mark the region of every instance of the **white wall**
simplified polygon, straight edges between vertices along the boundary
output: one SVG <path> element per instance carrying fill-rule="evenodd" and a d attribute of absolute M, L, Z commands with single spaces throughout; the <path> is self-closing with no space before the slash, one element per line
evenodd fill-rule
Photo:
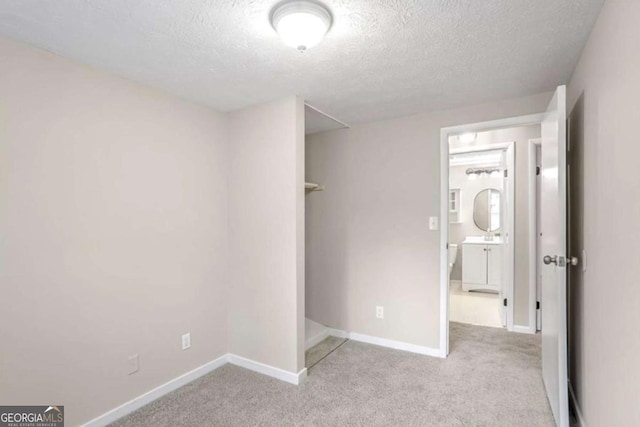
<path fill-rule="evenodd" d="M 231 275 L 229 340 L 231 353 L 295 373 L 304 368 L 304 216 L 304 102 L 299 98 L 291 97 L 284 100 L 246 109 L 231 114 L 229 120 L 229 210 Z"/>
<path fill-rule="evenodd" d="M 569 108 L 571 115 L 571 143 L 578 152 L 570 155 L 584 181 L 582 188 L 578 187 L 578 206 L 573 205 L 577 216 L 579 236 L 573 242 L 578 255 L 583 247 L 587 253 L 587 271 L 582 275 L 579 269 L 573 269 L 570 287 L 570 380 L 588 426 L 625 426 L 640 425 L 640 407 L 638 403 L 640 368 L 637 362 L 640 351 L 640 336 L 637 329 L 640 324 L 640 287 L 638 283 L 640 268 L 637 258 L 637 238 L 640 234 L 640 177 L 637 166 L 640 150 L 638 138 L 638 124 L 640 116 L 640 56 L 637 49 L 640 36 L 640 1 L 607 0 L 568 88 Z"/>
<path fill-rule="evenodd" d="M 226 353 L 228 267 L 227 136 L 225 115 L 0 37 L 0 336 L 0 402 L 5 405 L 57 403 L 66 405 L 67 425 L 78 425 L 155 387 Z M 128 356 L 138 353 L 141 371 L 127 376 Z M 191 331 L 192 348 L 182 352 L 180 336 Z"/>
<path fill-rule="evenodd" d="M 294 373 L 304 369 L 304 101 L 294 97 L 226 115 L 0 37 L 0 261 L 0 340 L 0 403 L 7 404 L 54 402 L 65 404 L 68 425 L 75 425 L 88 421 L 160 385 L 229 352 Z M 128 376 L 128 357 L 139 353 L 140 372 Z M 181 334 L 191 332 L 192 348 L 181 351 Z"/>
<path fill-rule="evenodd" d="M 549 93 L 501 102 L 359 125 L 347 129 L 309 135 L 307 139 L 306 178 L 326 185 L 326 192 L 311 194 L 307 199 L 306 308 L 308 317 L 326 325 L 354 332 L 435 348 L 439 347 L 439 231 L 428 231 L 428 216 L 440 216 L 440 128 L 451 126 L 542 112 L 550 99 Z M 385 307 L 385 320 L 375 319 L 375 308 L 378 304 Z"/>
<path fill-rule="evenodd" d="M 489 145 L 510 142 L 515 142 L 515 232 L 515 286 L 514 325 L 521 326 L 529 326 L 529 239 L 529 213 L 532 208 L 529 204 L 529 175 L 529 151 L 528 144 L 529 140 L 540 138 L 541 134 L 541 125 L 534 125 L 517 127 L 478 133 L 476 141 L 471 144 L 464 144 L 457 142 L 450 144 L 454 148 L 460 148 L 471 145 Z"/>

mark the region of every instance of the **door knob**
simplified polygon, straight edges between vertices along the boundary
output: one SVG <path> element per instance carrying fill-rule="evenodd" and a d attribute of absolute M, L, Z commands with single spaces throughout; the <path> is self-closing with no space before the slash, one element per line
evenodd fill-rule
<path fill-rule="evenodd" d="M 570 257 L 570 264 L 573 266 L 577 266 L 579 265 L 579 261 L 578 257 Z"/>
<path fill-rule="evenodd" d="M 567 263 L 567 259 L 563 256 L 553 256 L 553 257 L 546 255 L 543 259 L 544 264 L 549 265 L 553 263 L 557 266 L 562 268 L 566 267 Z M 569 260 L 573 263 L 573 259 Z M 577 262 L 577 258 L 576 261 L 574 262 Z"/>

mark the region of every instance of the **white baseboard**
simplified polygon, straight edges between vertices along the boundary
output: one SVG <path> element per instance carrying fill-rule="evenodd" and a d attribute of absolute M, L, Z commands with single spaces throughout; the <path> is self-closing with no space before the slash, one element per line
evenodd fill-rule
<path fill-rule="evenodd" d="M 281 380 L 296 385 L 302 384 L 307 375 L 306 367 L 296 374 L 288 371 L 258 362 L 239 356 L 229 353 L 228 358 L 229 363 Z"/>
<path fill-rule="evenodd" d="M 163 396 L 211 372 L 228 363 L 238 366 L 293 384 L 298 385 L 303 382 L 307 375 L 307 369 L 305 368 L 296 374 L 281 369 L 232 354 L 226 354 L 210 362 L 165 383 L 93 419 L 82 425 L 84 427 L 101 427 L 106 426 Z"/>
<path fill-rule="evenodd" d="M 535 329 L 528 326 L 526 326 L 514 325 L 512 331 L 513 332 L 527 334 L 534 334 L 536 333 Z"/>
<path fill-rule="evenodd" d="M 442 358 L 446 357 L 439 349 L 416 345 L 408 343 L 371 336 L 337 329 L 330 328 L 328 333 L 332 336 L 366 343 L 394 349 L 436 357 Z"/>
<path fill-rule="evenodd" d="M 344 339 L 348 339 L 349 337 L 349 333 L 343 330 L 329 328 L 329 335 L 335 337 Z"/>
<path fill-rule="evenodd" d="M 440 350 L 424 346 L 420 346 L 408 343 L 392 340 L 377 337 L 351 332 L 347 332 L 343 330 L 334 329 L 330 329 L 330 335 L 335 337 L 348 339 L 389 348 L 436 357 L 445 357 Z"/>
<path fill-rule="evenodd" d="M 570 381 L 568 382 L 569 388 L 569 393 L 576 415 L 578 423 L 580 427 L 587 427 L 586 423 L 583 416 L 581 409 L 577 401 L 574 390 Z"/>
<path fill-rule="evenodd" d="M 224 355 L 161 385 L 95 418 L 83 425 L 87 427 L 100 427 L 105 426 L 139 409 L 157 399 L 199 378 L 211 372 L 224 365 L 228 362 L 228 355 Z"/>
<path fill-rule="evenodd" d="M 165 383 L 85 423 L 83 427 L 99 427 L 106 426 L 163 396 L 207 374 L 228 363 L 296 385 L 301 384 L 307 376 L 307 368 L 302 369 L 299 373 L 294 373 L 232 354 L 226 354 L 214 360 Z M 328 335 L 381 346 L 436 357 L 444 357 L 440 350 L 427 347 L 355 333 L 351 333 L 341 330 L 329 328 Z"/>

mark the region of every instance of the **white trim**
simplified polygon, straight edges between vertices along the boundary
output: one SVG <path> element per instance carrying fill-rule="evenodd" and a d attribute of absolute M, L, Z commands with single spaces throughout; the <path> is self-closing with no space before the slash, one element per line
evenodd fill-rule
<path fill-rule="evenodd" d="M 577 401 L 573 387 L 570 381 L 568 383 L 569 393 L 577 419 L 579 427 L 587 427 L 587 425 L 585 421 L 580 407 Z"/>
<path fill-rule="evenodd" d="M 336 337 L 380 346 L 415 353 L 430 356 L 443 358 L 447 356 L 442 355 L 439 348 L 434 348 L 407 343 L 363 334 L 336 329 L 329 329 L 330 335 Z"/>
<path fill-rule="evenodd" d="M 298 385 L 302 383 L 307 376 L 307 369 L 305 368 L 296 374 L 281 369 L 232 354 L 225 354 L 212 361 L 167 382 L 99 416 L 82 425 L 84 427 L 101 427 L 106 426 L 175 390 L 215 370 L 228 363 L 293 384 Z"/>
<path fill-rule="evenodd" d="M 515 180 L 516 174 L 515 141 L 509 143 L 506 151 L 506 155 L 508 175 L 507 179 L 508 183 L 508 222 L 507 239 L 502 239 L 507 243 L 503 245 L 508 249 L 503 256 L 505 277 L 510 281 L 506 289 L 506 296 L 508 302 L 506 313 L 506 326 L 508 331 L 514 331 L 515 291 L 515 234 L 516 212 Z"/>
<path fill-rule="evenodd" d="M 211 372 L 228 363 L 296 385 L 301 384 L 307 377 L 306 367 L 296 374 L 291 372 L 229 353 L 169 381 L 83 424 L 82 427 L 101 427 L 106 426 L 181 387 Z M 329 334 L 333 336 L 419 354 L 437 357 L 444 357 L 438 349 L 355 333 L 350 333 L 342 330 L 328 328 Z"/>
<path fill-rule="evenodd" d="M 532 329 L 530 326 L 514 325 L 512 329 L 512 332 L 519 333 L 528 334 L 532 334 L 532 335 L 536 333 L 535 329 Z"/>
<path fill-rule="evenodd" d="M 472 147 L 463 147 L 450 150 L 449 154 L 451 155 L 471 153 L 477 153 L 485 151 L 500 151 L 508 149 L 515 141 L 510 142 L 490 144 Z"/>
<path fill-rule="evenodd" d="M 335 337 L 344 339 L 348 339 L 349 337 L 349 333 L 343 330 L 329 328 L 329 335 Z"/>
<path fill-rule="evenodd" d="M 541 144 L 541 138 L 528 140 L 528 155 L 529 159 L 528 180 L 528 187 L 529 221 L 528 228 L 529 250 L 529 324 L 534 333 L 537 329 L 537 310 L 536 306 L 537 298 L 537 277 L 538 273 L 537 256 L 537 243 L 538 239 L 537 232 L 537 207 L 536 198 L 537 190 L 536 157 L 536 146 Z"/>
<path fill-rule="evenodd" d="M 444 130 L 448 140 L 449 135 L 455 135 L 463 133 L 480 132 L 503 129 L 537 124 L 541 123 L 545 116 L 545 113 L 540 113 L 523 116 L 512 117 L 508 118 L 490 121 L 473 123 L 441 128 L 441 135 Z"/>
<path fill-rule="evenodd" d="M 449 275 L 448 245 L 449 233 L 449 211 L 448 207 L 449 191 L 449 143 L 448 141 L 450 132 L 444 127 L 441 131 L 441 162 L 440 164 L 441 174 L 440 223 L 441 227 L 440 238 L 440 250 L 441 254 L 440 259 L 440 307 L 439 356 L 445 358 L 449 355 L 449 294 L 450 290 Z"/>
<path fill-rule="evenodd" d="M 449 169 L 449 136 L 469 132 L 477 132 L 523 126 L 541 123 L 544 118 L 544 113 L 535 114 L 477 123 L 441 128 L 440 137 L 441 159 L 440 166 L 441 170 L 440 222 L 441 226 L 440 241 L 440 344 L 439 353 L 440 357 L 446 357 L 449 352 L 449 288 L 448 265 L 448 252 L 446 247 L 448 240 L 448 213 Z"/>
<path fill-rule="evenodd" d="M 296 374 L 288 371 L 242 357 L 232 354 L 228 354 L 228 363 L 245 368 L 292 384 L 297 385 L 301 384 L 307 376 L 307 369 L 305 368 Z"/>
<path fill-rule="evenodd" d="M 105 426 L 139 409 L 157 399 L 199 378 L 209 373 L 226 364 L 228 360 L 228 355 L 223 355 L 216 359 L 169 381 L 127 402 L 87 422 L 82 426 L 89 427 L 100 427 Z"/>
<path fill-rule="evenodd" d="M 351 332 L 348 335 L 350 340 L 371 344 L 394 349 L 401 350 L 424 355 L 436 357 L 443 357 L 439 349 L 423 346 L 387 339 Z"/>

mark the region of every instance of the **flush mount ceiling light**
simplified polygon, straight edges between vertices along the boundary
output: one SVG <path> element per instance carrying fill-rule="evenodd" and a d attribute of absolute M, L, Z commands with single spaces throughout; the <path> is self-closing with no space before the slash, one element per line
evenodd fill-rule
<path fill-rule="evenodd" d="M 331 26 L 332 22 L 332 18 L 330 12 L 323 5 L 310 1 L 302 0 L 300 1 L 289 1 L 281 4 L 274 9 L 271 16 L 271 22 L 273 27 L 286 45 L 293 47 L 302 52 L 318 44 Z"/>

